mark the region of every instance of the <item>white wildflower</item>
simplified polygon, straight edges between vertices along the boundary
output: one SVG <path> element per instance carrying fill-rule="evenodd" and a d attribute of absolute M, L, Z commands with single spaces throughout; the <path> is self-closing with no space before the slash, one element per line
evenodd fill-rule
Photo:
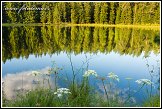
<path fill-rule="evenodd" d="M 110 72 L 107 77 L 111 78 L 118 81 L 119 83 L 119 77 L 112 72 Z"/>
<path fill-rule="evenodd" d="M 57 95 L 59 98 L 62 97 L 62 94 L 57 94 Z"/>
<path fill-rule="evenodd" d="M 85 72 L 83 76 L 86 77 L 91 76 L 89 75 L 93 75 L 97 77 L 98 76 L 96 72 L 93 70 L 89 70 Z"/>
<path fill-rule="evenodd" d="M 46 76 L 50 76 L 50 72 L 49 71 L 47 72 L 43 72 L 42 75 L 46 77 Z"/>
<path fill-rule="evenodd" d="M 61 69 L 62 71 L 62 68 L 56 67 L 51 67 L 53 68 L 49 69 L 49 74 L 55 74 L 58 73 Z"/>
<path fill-rule="evenodd" d="M 145 85 L 143 84 L 150 85 L 154 83 L 152 82 L 148 79 L 141 79 L 134 81 L 141 85 Z"/>
<path fill-rule="evenodd" d="M 54 92 L 55 96 L 57 93 L 58 92 Z"/>
<path fill-rule="evenodd" d="M 59 90 L 58 88 L 56 92 L 53 93 L 59 97 L 63 96 L 64 95 L 70 94 L 72 93 L 68 90 L 70 89 L 64 88 L 59 88 Z"/>
<path fill-rule="evenodd" d="M 65 94 L 70 94 L 72 93 L 68 91 L 64 91 Z"/>
<path fill-rule="evenodd" d="M 37 71 L 32 71 L 32 73 L 30 73 L 30 75 L 35 76 L 42 74 L 41 73 Z"/>

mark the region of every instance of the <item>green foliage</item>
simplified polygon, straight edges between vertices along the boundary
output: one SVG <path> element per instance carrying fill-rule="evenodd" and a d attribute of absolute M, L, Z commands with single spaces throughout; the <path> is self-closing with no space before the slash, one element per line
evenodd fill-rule
<path fill-rule="evenodd" d="M 160 22 L 160 3 L 158 2 L 43 2 L 39 3 L 35 2 L 4 2 L 3 5 L 3 23 L 54 23 L 54 24 L 63 22 L 64 23 L 68 22 L 69 23 L 80 23 L 99 23 L 106 24 L 104 23 L 115 24 L 159 24 Z M 33 7 L 36 8 L 41 8 L 45 10 L 31 10 L 29 9 Z M 24 6 L 27 10 L 22 9 L 19 13 L 19 9 Z M 18 10 L 11 10 L 7 8 L 12 8 L 14 7 L 18 8 L 16 9 Z"/>
<path fill-rule="evenodd" d="M 115 11 L 116 13 L 116 5 L 118 5 L 113 2 L 111 2 L 110 5 L 110 19 L 109 17 L 110 21 L 109 19 L 109 24 L 115 24 L 115 19 L 116 15 Z M 118 14 L 119 16 L 119 13 Z"/>
<path fill-rule="evenodd" d="M 159 95 L 155 95 L 153 96 L 147 100 L 145 102 L 144 100 L 143 106 L 146 107 L 160 107 L 160 100 Z"/>
<path fill-rule="evenodd" d="M 57 3 L 54 8 L 53 15 L 53 23 L 55 24 L 60 23 L 61 19 L 61 17 L 59 9 L 59 5 Z"/>
<path fill-rule="evenodd" d="M 69 89 L 70 89 L 72 93 L 69 97 L 71 106 L 79 107 L 90 106 L 90 104 L 92 100 L 93 94 L 89 92 L 91 91 L 90 86 L 91 85 L 89 85 L 87 80 L 84 80 L 84 77 L 82 81 L 80 84 L 75 82 L 74 84 L 70 84 Z"/>
<path fill-rule="evenodd" d="M 73 24 L 78 23 L 79 18 L 77 17 L 79 17 L 78 10 L 77 4 L 78 6 L 78 4 L 74 2 L 72 2 L 71 5 L 71 23 L 75 23 Z"/>
<path fill-rule="evenodd" d="M 116 15 L 115 18 L 116 16 L 115 23 L 116 24 L 120 24 L 121 22 L 120 18 L 121 14 L 121 6 L 120 8 L 121 3 L 117 3 L 117 7 L 118 6 L 116 11 Z M 110 17 L 110 22 L 111 20 L 111 15 Z"/>
<path fill-rule="evenodd" d="M 18 15 L 22 15 L 21 13 L 23 13 L 23 17 L 24 17 L 23 22 L 24 23 L 35 23 L 35 15 L 36 11 L 30 10 L 24 11 L 22 9 Z M 34 4 L 35 3 L 29 2 L 23 5 L 26 7 L 32 7 Z"/>
<path fill-rule="evenodd" d="M 101 4 L 100 17 L 100 23 L 104 24 L 104 23 L 108 22 L 107 14 L 109 13 L 107 13 L 108 9 L 108 5 L 105 1 L 105 4 L 103 1 Z"/>
<path fill-rule="evenodd" d="M 90 23 L 91 21 L 91 7 L 90 2 L 85 2 L 84 5 L 84 9 L 85 11 L 83 13 L 85 12 L 85 23 Z"/>
<path fill-rule="evenodd" d="M 41 11 L 40 14 L 41 18 L 40 16 L 41 22 L 42 23 L 47 23 L 47 19 L 46 15 L 47 17 L 47 12 L 45 11 Z M 45 7 L 47 6 L 45 2 L 43 5 L 42 3 L 42 8 L 47 8 Z"/>
<path fill-rule="evenodd" d="M 124 3 L 121 3 L 120 8 L 121 6 L 121 13 L 120 18 L 121 16 L 120 20 L 121 22 L 119 23 L 126 24 L 132 24 L 132 12 L 131 3 L 126 2 L 122 2 Z"/>
<path fill-rule="evenodd" d="M 26 96 L 22 95 L 20 94 L 22 93 L 19 93 L 16 100 L 11 100 L 10 103 L 7 104 L 7 107 L 35 107 L 46 106 L 50 107 L 51 106 L 55 103 L 57 107 L 57 103 L 59 102 L 54 102 L 56 98 L 56 97 L 50 90 L 46 89 L 37 88 L 39 89 L 32 90 L 28 92 L 26 92 L 28 93 L 24 95 Z"/>
<path fill-rule="evenodd" d="M 94 3 L 94 22 L 96 23 L 100 23 L 100 15 L 99 17 L 100 13 L 100 9 L 101 7 L 100 4 L 102 3 Z"/>
<path fill-rule="evenodd" d="M 85 23 L 85 13 L 86 15 L 84 8 L 84 4 L 82 2 L 78 2 L 78 7 L 79 7 L 78 11 L 79 17 L 79 21 L 78 21 L 80 24 Z"/>
<path fill-rule="evenodd" d="M 18 21 L 17 12 L 16 11 L 12 11 L 16 8 L 13 8 L 13 10 L 8 10 L 6 11 L 6 15 L 8 19 L 7 20 L 8 23 L 12 23 L 11 22 L 17 23 Z M 6 3 L 4 7 L 9 8 L 10 7 L 15 7 L 16 4 L 14 3 L 9 2 L 7 3 Z"/>

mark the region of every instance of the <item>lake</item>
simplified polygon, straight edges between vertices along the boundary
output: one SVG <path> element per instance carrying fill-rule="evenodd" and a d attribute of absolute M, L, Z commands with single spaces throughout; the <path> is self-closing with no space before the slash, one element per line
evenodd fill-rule
<path fill-rule="evenodd" d="M 130 88 L 132 92 L 136 91 L 139 86 L 135 81 L 139 79 L 151 79 L 150 72 L 153 71 L 153 78 L 154 86 L 153 93 L 158 93 L 157 88 L 159 85 L 158 80 L 160 77 L 160 31 L 156 30 L 152 30 L 127 28 L 119 28 L 111 27 L 113 28 L 101 27 L 71 27 L 49 26 L 13 26 L 9 27 L 3 27 L 2 32 L 2 78 L 4 82 L 5 86 L 5 92 L 9 99 L 14 96 L 14 90 L 22 88 L 27 89 L 31 89 L 35 87 L 33 81 L 34 77 L 27 75 L 33 71 L 46 72 L 51 68 L 54 62 L 56 67 L 63 68 L 59 71 L 57 83 L 59 87 L 67 87 L 67 81 L 72 79 L 73 72 L 78 73 L 76 79 L 79 82 L 83 76 L 82 76 L 86 70 L 95 70 L 99 76 L 108 78 L 108 73 L 112 72 L 119 76 L 119 82 L 115 81 L 113 86 L 117 91 L 120 96 L 125 100 L 129 90 L 128 85 L 128 81 L 130 81 Z M 89 78 L 91 86 L 95 87 L 100 93 L 104 93 L 104 90 L 102 86 L 101 81 L 92 76 Z M 139 103 L 147 98 L 145 90 L 142 90 L 134 95 L 133 102 L 137 102 Z M 50 83 L 54 86 L 54 75 L 52 75 Z M 109 84 L 106 84 L 106 88 L 109 89 Z M 113 90 L 116 90 L 112 88 L 111 94 L 113 95 Z M 132 78 L 129 80 L 125 79 L 127 78 Z"/>

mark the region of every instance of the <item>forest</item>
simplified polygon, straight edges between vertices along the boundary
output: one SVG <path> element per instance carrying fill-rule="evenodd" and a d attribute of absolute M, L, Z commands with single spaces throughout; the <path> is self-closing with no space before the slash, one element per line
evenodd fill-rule
<path fill-rule="evenodd" d="M 67 23 L 78 24 L 87 24 L 91 23 L 100 24 L 134 24 L 139 25 L 144 24 L 160 24 L 160 2 L 4 2 L 3 1 L 2 6 L 3 11 L 2 18 L 3 23 L 21 23 L 25 24 L 30 23 L 37 23 L 58 24 Z"/>

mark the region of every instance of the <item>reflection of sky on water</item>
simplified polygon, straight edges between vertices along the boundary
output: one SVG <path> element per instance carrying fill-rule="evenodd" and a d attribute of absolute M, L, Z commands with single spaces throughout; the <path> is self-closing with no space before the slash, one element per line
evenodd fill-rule
<path fill-rule="evenodd" d="M 10 99 L 10 98 L 15 97 L 16 93 L 14 93 L 20 91 L 24 90 L 24 92 L 29 91 L 35 88 L 40 87 L 48 88 L 49 86 L 47 79 L 49 78 L 41 75 L 35 76 L 32 75 L 32 71 L 28 70 L 30 71 L 17 72 L 19 73 L 11 74 L 7 74 L 3 79 L 3 88 L 6 95 L 6 97 Z M 46 74 L 48 72 L 49 68 L 50 67 L 45 67 L 47 68 L 44 68 L 40 70 L 37 70 L 40 72 Z M 53 83 L 52 79 L 48 79 L 50 80 L 50 84 L 52 88 L 54 87 L 54 83 Z"/>
<path fill-rule="evenodd" d="M 137 83 L 133 82 L 138 79 L 146 78 L 150 79 L 150 77 L 146 64 L 146 59 L 142 57 L 144 56 L 143 52 L 139 57 L 135 57 L 128 55 L 120 55 L 116 53 L 112 52 L 108 54 L 106 54 L 98 53 L 93 55 L 87 54 L 86 53 L 87 59 L 92 58 L 89 62 L 89 69 L 95 70 L 99 75 L 103 76 L 107 76 L 109 72 L 113 72 L 118 75 L 120 79 L 120 83 L 117 83 L 117 87 L 122 88 L 127 88 L 127 80 L 124 79 L 127 77 L 133 78 L 132 81 L 131 79 L 132 89 L 138 87 Z M 36 70 L 38 70 L 43 69 L 52 65 L 51 61 L 53 61 L 54 60 L 59 67 L 63 67 L 64 70 L 60 72 L 64 75 L 66 73 L 70 75 L 72 74 L 69 58 L 68 58 L 66 53 L 61 52 L 59 55 L 54 54 L 51 56 L 48 55 L 40 57 L 35 58 L 35 56 L 34 55 L 30 55 L 28 59 L 21 59 L 23 58 L 17 59 L 11 59 L 11 61 L 6 61 L 6 63 L 2 65 L 2 74 L 3 78 L 7 78 L 8 74 L 14 74 L 20 72 Z M 71 55 L 72 60 L 75 70 L 79 69 L 85 59 L 85 54 L 80 54 L 78 55 Z M 148 59 L 149 65 L 152 66 L 152 65 L 157 66 L 157 64 L 156 60 L 159 60 L 159 54 L 157 57 L 155 54 L 151 53 L 149 58 Z M 18 78 L 18 76 L 14 76 L 14 78 Z M 91 83 L 94 84 L 93 81 L 93 77 Z M 98 80 L 95 81 L 98 82 Z M 60 81 L 59 82 L 61 85 Z"/>

